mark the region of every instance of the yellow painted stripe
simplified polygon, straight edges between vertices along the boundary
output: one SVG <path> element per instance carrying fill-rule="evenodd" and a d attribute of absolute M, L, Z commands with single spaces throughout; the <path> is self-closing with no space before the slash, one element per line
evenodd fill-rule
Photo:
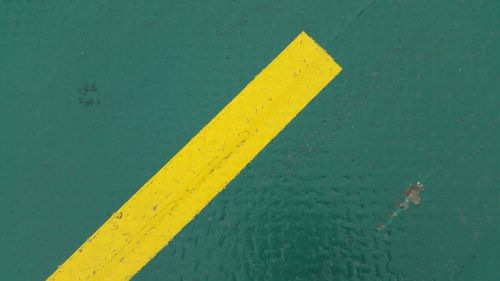
<path fill-rule="evenodd" d="M 110 218 L 63 264 L 50 276 L 47 280 L 128 280 L 150 260 L 228 184 L 341 70 L 331 57 L 303 31 L 209 123 L 192 139 L 155 175 Z"/>

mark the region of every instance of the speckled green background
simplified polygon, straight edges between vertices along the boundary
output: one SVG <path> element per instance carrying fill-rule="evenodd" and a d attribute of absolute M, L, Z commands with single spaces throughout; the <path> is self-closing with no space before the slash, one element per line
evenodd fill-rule
<path fill-rule="evenodd" d="M 341 64 L 344 70 L 219 196 L 133 279 L 138 280 L 214 281 L 231 280 L 392 280 L 424 281 L 459 280 L 500 281 L 500 144 L 500 110 L 499 1 L 331 1 L 167 1 L 12 1 L 0 0 L 0 280 L 43 280 L 228 102 L 303 29 Z M 420 206 L 413 206 L 395 219 L 385 232 L 374 227 L 385 220 L 408 183 L 423 181 L 426 187 Z"/>

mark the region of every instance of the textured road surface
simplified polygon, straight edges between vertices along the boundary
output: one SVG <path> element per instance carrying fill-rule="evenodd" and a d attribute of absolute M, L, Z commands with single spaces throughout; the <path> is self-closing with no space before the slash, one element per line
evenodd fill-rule
<path fill-rule="evenodd" d="M 43 280 L 194 135 L 303 29 L 340 63 L 345 70 L 187 227 L 133 279 L 138 280 L 473 280 L 500 281 L 500 195 L 498 181 L 500 163 L 499 28 L 500 1 L 290 1 L 287 5 L 262 1 L 207 1 L 199 5 L 182 1 L 5 1 L 0 1 L 0 202 L 0 280 Z M 386 223 L 408 184 L 423 181 L 422 203 L 399 213 L 385 229 L 377 231 L 377 225 Z"/>

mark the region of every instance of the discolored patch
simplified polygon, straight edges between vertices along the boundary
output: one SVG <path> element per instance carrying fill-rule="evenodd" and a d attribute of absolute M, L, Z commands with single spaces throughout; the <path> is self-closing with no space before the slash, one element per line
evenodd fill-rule
<path fill-rule="evenodd" d="M 397 201 L 395 205 L 396 209 L 389 213 L 389 217 L 388 221 L 384 224 L 379 224 L 375 227 L 379 230 L 382 230 L 388 227 L 392 223 L 393 219 L 399 215 L 403 211 L 407 209 L 412 205 L 420 205 L 421 201 L 420 193 L 424 190 L 424 184 L 418 181 L 414 184 L 410 184 L 406 189 L 403 194 L 402 200 Z"/>

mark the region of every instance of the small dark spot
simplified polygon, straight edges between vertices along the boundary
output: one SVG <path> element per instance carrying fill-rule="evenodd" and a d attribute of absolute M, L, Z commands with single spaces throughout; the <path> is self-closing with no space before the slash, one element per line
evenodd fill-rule
<path fill-rule="evenodd" d="M 96 92 L 97 90 L 97 86 L 96 88 L 95 83 L 89 84 L 85 83 L 82 88 L 82 91 L 85 93 L 92 92 Z"/>
<path fill-rule="evenodd" d="M 94 99 L 90 98 L 88 99 L 82 99 L 81 98 L 80 103 L 87 107 L 90 106 L 92 106 L 94 103 Z"/>
<path fill-rule="evenodd" d="M 89 107 L 95 105 L 101 105 L 101 101 L 98 94 L 98 90 L 95 84 L 95 83 L 90 84 L 86 83 L 77 90 L 80 95 L 77 100 L 81 104 L 86 107 Z"/>

